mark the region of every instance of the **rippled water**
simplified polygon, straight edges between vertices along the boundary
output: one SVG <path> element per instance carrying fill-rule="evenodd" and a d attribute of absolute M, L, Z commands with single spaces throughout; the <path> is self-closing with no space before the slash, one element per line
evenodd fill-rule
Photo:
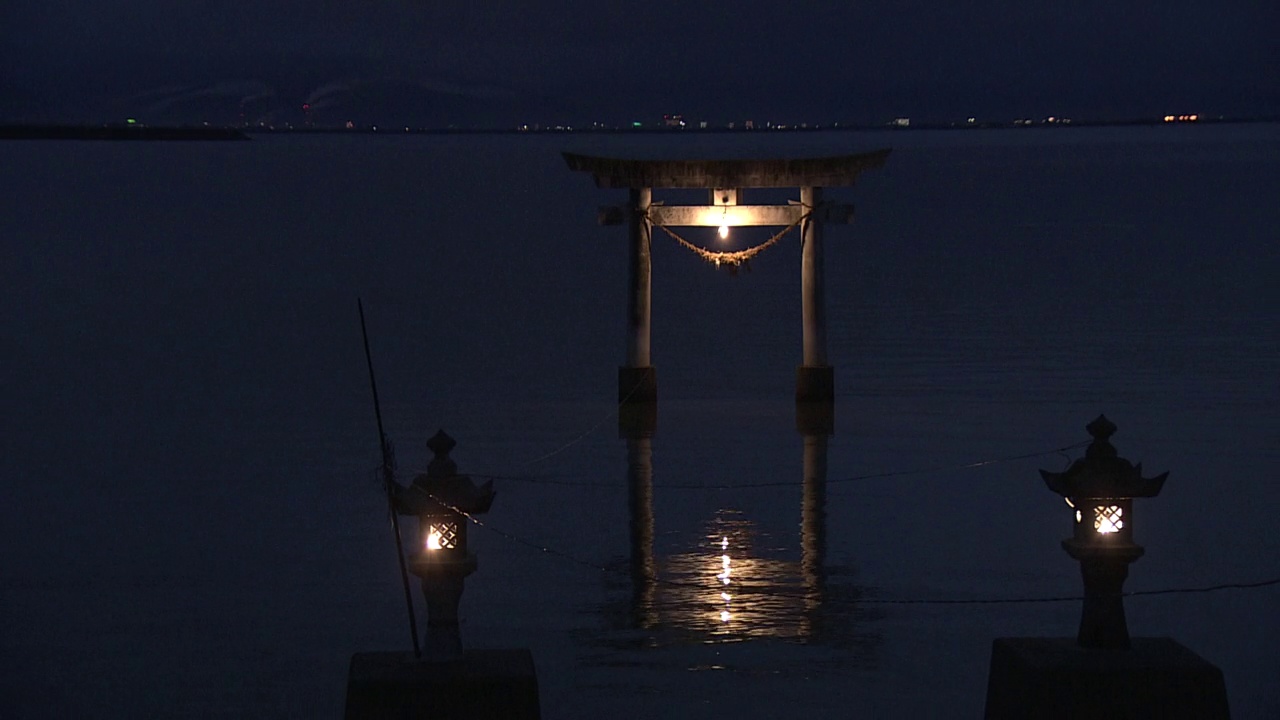
<path fill-rule="evenodd" d="M 1117 422 L 1120 453 L 1171 477 L 1161 497 L 1135 503 L 1135 534 L 1148 553 L 1132 568 L 1128 589 L 1147 590 L 1276 577 L 1277 419 L 1280 132 L 1263 125 L 1230 127 L 669 137 L 268 137 L 241 144 L 0 143 L 8 191 L 0 202 L 5 351 L 0 564 L 0 706 L 7 716 L 338 716 L 351 652 L 408 647 L 399 579 L 376 480 L 377 446 L 354 300 L 365 299 L 386 420 L 405 475 L 426 465 L 425 439 L 442 426 L 456 438 L 461 469 L 495 478 L 499 499 L 470 536 L 481 563 L 462 600 L 467 644 L 532 648 L 546 717 L 979 716 L 992 637 L 1074 634 L 1077 604 L 907 605 L 900 600 L 1041 597 L 1076 594 L 1079 572 L 1057 543 L 1070 532 L 1069 510 L 1039 480 L 1037 468 L 1059 469 L 1080 451 L 963 467 L 1085 441 L 1083 425 L 1102 411 Z M 835 154 L 894 146 L 888 165 L 833 197 L 857 204 L 856 223 L 827 233 L 828 324 L 838 394 L 833 435 L 801 435 L 791 397 L 800 348 L 797 246 L 784 243 L 732 278 L 658 237 L 654 247 L 654 356 L 661 399 L 653 438 L 619 438 L 613 397 L 623 346 L 625 233 L 594 225 L 596 206 L 622 200 L 565 169 L 559 150 L 622 154 Z M 1268 717 L 1280 708 L 1274 677 L 1280 607 L 1275 589 L 1133 598 L 1126 605 L 1135 635 L 1171 635 L 1223 668 L 1237 717 Z"/>

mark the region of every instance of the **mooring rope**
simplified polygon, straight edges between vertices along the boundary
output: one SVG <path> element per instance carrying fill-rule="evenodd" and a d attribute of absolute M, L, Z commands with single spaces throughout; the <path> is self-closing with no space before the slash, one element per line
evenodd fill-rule
<path fill-rule="evenodd" d="M 969 462 L 856 475 L 827 479 L 826 484 L 842 484 L 860 481 L 917 475 L 978 468 L 997 464 L 1053 455 L 1063 455 L 1069 464 L 1071 459 L 1066 453 L 1089 445 L 1091 441 L 1084 441 L 1052 449 Z M 770 488 L 799 487 L 804 485 L 804 480 L 780 480 L 751 483 L 719 484 L 689 483 L 654 483 L 652 488 L 666 490 L 740 490 Z M 613 488 L 620 486 L 616 483 L 563 480 L 554 475 L 504 475 L 469 473 L 473 477 L 497 480 L 506 480 L 538 484 L 574 487 Z"/>
<path fill-rule="evenodd" d="M 531 466 L 545 461 L 567 450 L 598 430 L 604 423 L 617 416 L 633 395 L 637 392 L 647 379 L 647 377 L 641 377 L 618 403 L 613 407 L 611 411 L 574 438 L 553 451 L 544 454 L 524 463 L 523 467 Z M 476 476 L 481 477 L 491 477 L 489 476 Z"/>

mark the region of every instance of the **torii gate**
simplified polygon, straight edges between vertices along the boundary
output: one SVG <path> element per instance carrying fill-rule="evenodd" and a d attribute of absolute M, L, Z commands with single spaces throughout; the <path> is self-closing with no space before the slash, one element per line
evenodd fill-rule
<path fill-rule="evenodd" d="M 823 187 L 853 186 L 861 171 L 882 167 L 890 152 L 889 148 L 868 153 L 820 158 L 753 160 L 634 160 L 593 157 L 563 152 L 570 170 L 592 172 L 597 188 L 627 188 L 631 192 L 627 207 L 601 207 L 599 220 L 602 225 L 629 224 L 629 253 L 628 334 L 626 364 L 619 368 L 619 401 L 634 403 L 657 400 L 656 376 L 650 356 L 651 303 L 651 242 L 653 226 L 668 227 L 801 226 L 803 361 L 797 372 L 796 401 L 832 403 L 834 396 L 834 374 L 827 358 L 822 233 L 824 224 L 848 224 L 853 207 L 822 202 Z M 799 202 L 786 205 L 739 205 L 743 188 L 781 188 L 799 187 Z M 710 189 L 711 205 L 671 206 L 653 203 L 652 189 Z M 745 253 L 702 253 L 709 257 L 741 256 Z"/>

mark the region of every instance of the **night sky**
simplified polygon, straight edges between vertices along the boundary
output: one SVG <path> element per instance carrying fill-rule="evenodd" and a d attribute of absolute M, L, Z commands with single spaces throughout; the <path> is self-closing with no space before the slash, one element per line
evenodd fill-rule
<path fill-rule="evenodd" d="M 779 122 L 879 121 L 897 116 L 943 121 L 972 116 L 995 120 L 1053 115 L 1094 119 L 1122 119 L 1182 112 L 1234 116 L 1280 115 L 1279 4 L 1265 0 L 1169 0 L 1158 3 L 1117 0 L 938 1 L 934 0 L 697 3 L 650 0 L 642 3 L 593 0 L 442 2 L 419 0 L 191 0 L 5 0 L 0 11 L 0 121 L 109 121 L 129 115 L 152 121 L 297 122 L 308 100 L 318 122 L 467 123 L 627 121 L 675 113 L 719 123 L 743 118 Z"/>

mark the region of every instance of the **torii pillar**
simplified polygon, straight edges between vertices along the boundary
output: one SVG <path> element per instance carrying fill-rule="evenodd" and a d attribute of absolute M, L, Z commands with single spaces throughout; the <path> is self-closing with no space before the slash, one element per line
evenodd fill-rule
<path fill-rule="evenodd" d="M 834 374 L 827 355 L 823 254 L 823 225 L 829 223 L 847 223 L 852 215 L 851 206 L 823 204 L 823 187 L 851 186 L 861 171 L 882 166 L 890 151 L 886 149 L 855 155 L 818 158 L 756 160 L 637 160 L 604 158 L 562 153 L 571 170 L 591 172 L 599 188 L 627 188 L 630 192 L 627 207 L 601 207 L 598 220 L 605 225 L 628 224 L 628 315 L 626 364 L 619 368 L 619 400 L 625 404 L 652 403 L 657 399 L 656 375 L 651 356 L 651 244 L 653 223 L 669 227 L 688 226 L 789 226 L 801 223 L 802 247 L 801 295 L 803 340 L 802 361 L 797 373 L 796 402 L 832 403 L 834 396 Z M 793 205 L 738 205 L 743 188 L 799 187 L 801 200 Z M 652 192 L 656 188 L 700 188 L 712 191 L 712 205 L 654 205 Z"/>
<path fill-rule="evenodd" d="M 802 363 L 797 372 L 796 398 L 798 402 L 832 402 L 834 398 L 834 372 L 828 361 L 825 304 L 822 217 L 814 212 L 802 224 L 801 300 L 802 310 Z M 800 203 L 803 208 L 814 209 L 821 205 L 822 187 L 802 186 L 800 190 Z"/>
<path fill-rule="evenodd" d="M 652 228 L 648 215 L 652 200 L 652 189 L 645 187 L 631 189 L 627 210 L 628 236 L 628 300 L 626 364 L 618 369 L 619 402 L 630 403 L 647 403 L 657 401 L 656 373 L 651 361 L 651 250 Z"/>

